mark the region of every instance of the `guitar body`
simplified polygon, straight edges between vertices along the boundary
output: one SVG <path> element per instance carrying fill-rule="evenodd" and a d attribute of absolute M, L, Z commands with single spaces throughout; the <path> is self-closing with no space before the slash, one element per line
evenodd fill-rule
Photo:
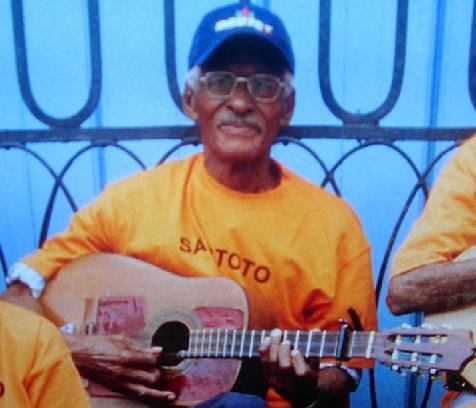
<path fill-rule="evenodd" d="M 473 304 L 456 308 L 443 312 L 425 315 L 425 323 L 429 324 L 436 327 L 449 326 L 454 329 L 468 329 L 472 330 L 474 343 L 476 346 L 476 304 Z M 473 387 L 476 387 L 476 359 L 469 363 L 468 363 L 461 373 L 461 376 L 471 383 Z M 462 261 L 476 257 L 476 245 L 468 249 L 458 256 L 454 261 Z"/>
<path fill-rule="evenodd" d="M 476 304 L 466 306 L 453 309 L 439 313 L 425 315 L 425 322 L 434 326 L 450 325 L 455 328 L 469 329 L 473 330 L 473 333 L 476 333 Z M 476 257 L 476 245 L 468 249 L 454 259 L 454 262 L 462 261 Z"/>
<path fill-rule="evenodd" d="M 264 336 L 269 336 L 273 321 L 260 299 L 251 299 L 254 321 L 249 321 L 249 305 L 244 292 L 238 284 L 226 278 L 182 278 L 139 260 L 115 254 L 95 254 L 82 257 L 69 264 L 49 282 L 40 300 L 48 318 L 58 326 L 71 325 L 77 333 L 106 335 L 123 334 L 136 339 L 145 345 L 160 345 L 163 349 L 159 362 L 162 377 L 158 388 L 173 391 L 178 395 L 175 405 L 190 406 L 231 389 L 238 376 L 242 359 L 259 357 L 259 346 Z M 401 328 L 380 333 L 352 331 L 329 332 L 318 330 L 285 330 L 283 335 L 306 357 L 333 358 L 339 345 L 347 345 L 342 355 L 349 359 L 375 359 L 398 370 L 411 369 L 411 372 L 460 372 L 464 367 L 463 376 L 474 378 L 475 365 L 467 362 L 474 359 L 475 351 L 471 331 L 418 328 Z M 95 383 L 85 381 L 94 408 L 144 407 L 149 405 L 125 397 Z"/>
<path fill-rule="evenodd" d="M 476 346 L 476 305 L 472 305 L 463 307 L 440 313 L 427 315 L 425 317 L 425 321 L 426 323 L 436 327 L 441 326 L 448 325 L 453 329 L 471 329 L 473 333 L 473 341 Z M 471 384 L 473 388 L 476 387 L 476 360 L 475 359 L 467 364 L 460 374 L 463 378 Z"/>
<path fill-rule="evenodd" d="M 462 307 L 444 312 L 433 314 L 429 314 L 425 316 L 425 322 L 434 326 L 450 325 L 453 328 L 470 329 L 476 332 L 476 305 L 469 305 L 471 306 Z"/>
<path fill-rule="evenodd" d="M 94 334 L 116 334 L 123 333 L 142 340 L 147 345 L 159 345 L 171 353 L 178 351 L 176 344 L 167 344 L 167 329 L 182 331 L 183 335 L 179 342 L 180 349 L 188 347 L 188 331 L 192 329 L 215 328 L 246 329 L 248 325 L 248 304 L 242 288 L 231 280 L 224 278 L 182 278 L 147 263 L 131 258 L 114 254 L 93 254 L 81 258 L 66 266 L 48 285 L 41 299 L 42 304 L 49 319 L 59 326 L 69 323 L 73 323 L 76 332 L 84 331 L 84 327 L 94 327 Z M 203 358 L 177 361 L 166 361 L 162 368 L 164 379 L 161 388 L 171 390 L 178 394 L 177 405 L 189 406 L 232 388 L 240 368 L 240 360 Z M 97 384 L 89 383 L 88 389 L 93 407 L 141 407 L 147 405 L 127 399 Z"/>

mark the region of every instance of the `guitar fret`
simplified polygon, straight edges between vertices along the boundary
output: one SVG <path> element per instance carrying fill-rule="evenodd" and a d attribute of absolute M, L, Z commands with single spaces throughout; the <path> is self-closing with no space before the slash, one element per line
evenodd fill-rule
<path fill-rule="evenodd" d="M 299 342 L 300 330 L 297 330 L 297 331 L 295 335 L 294 345 L 294 349 L 298 350 L 299 349 L 298 344 L 299 346 Z"/>
<path fill-rule="evenodd" d="M 250 359 L 252 356 L 253 347 L 255 332 L 255 330 L 252 330 L 251 333 L 251 337 L 249 349 L 249 353 L 248 355 Z"/>
<path fill-rule="evenodd" d="M 348 353 L 346 357 L 351 358 L 352 358 L 353 350 L 356 334 L 355 330 L 354 332 L 351 333 L 352 339 L 352 341 L 351 341 Z"/>
<path fill-rule="evenodd" d="M 215 357 L 218 357 L 219 351 L 220 334 L 220 329 L 217 329 L 217 335 L 215 347 Z"/>
<path fill-rule="evenodd" d="M 231 350 L 231 354 L 230 357 L 233 357 L 235 348 L 236 334 L 236 329 L 233 329 L 232 340 Z"/>
<path fill-rule="evenodd" d="M 240 359 L 243 355 L 244 341 L 245 334 L 245 331 L 243 328 L 241 336 L 241 341 L 239 355 Z"/>
<path fill-rule="evenodd" d="M 312 338 L 313 332 L 313 330 L 309 330 L 311 331 L 308 334 L 308 338 L 306 347 L 305 356 L 307 359 L 309 356 L 310 350 Z"/>
<path fill-rule="evenodd" d="M 208 346 L 208 356 L 211 356 L 212 337 L 213 333 L 213 328 L 211 329 L 209 329 L 209 333 Z"/>
<path fill-rule="evenodd" d="M 202 338 L 200 352 L 200 356 L 203 357 L 204 347 L 205 338 L 206 334 L 206 329 L 202 330 Z"/>
<path fill-rule="evenodd" d="M 325 330 L 322 334 L 321 345 L 319 355 L 321 357 L 323 357 L 323 353 L 324 349 L 325 339 L 327 334 L 327 330 Z"/>
<path fill-rule="evenodd" d="M 227 341 L 227 337 L 228 329 L 225 329 L 224 337 L 223 350 L 223 357 L 226 357 L 226 351 Z"/>
<path fill-rule="evenodd" d="M 195 346 L 195 350 L 194 355 L 198 355 L 198 339 L 199 335 L 198 330 L 193 331 L 195 332 L 194 340 Z"/>

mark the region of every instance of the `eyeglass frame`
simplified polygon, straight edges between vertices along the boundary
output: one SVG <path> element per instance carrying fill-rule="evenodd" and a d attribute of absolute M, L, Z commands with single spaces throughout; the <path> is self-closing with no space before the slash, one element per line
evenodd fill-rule
<path fill-rule="evenodd" d="M 246 83 L 246 89 L 250 96 L 256 101 L 266 103 L 273 103 L 281 96 L 287 97 L 294 89 L 288 77 L 283 81 L 277 76 L 270 74 L 254 74 L 247 77 L 238 76 L 232 72 L 228 71 L 208 71 L 197 79 L 199 83 L 205 85 L 205 89 L 211 97 L 221 99 L 226 99 L 232 96 L 236 90 L 238 83 Z M 257 76 L 264 76 L 273 78 L 277 81 L 279 88 L 276 93 L 272 98 L 263 98 L 255 97 L 251 91 L 249 79 Z M 206 82 L 209 75 L 216 73 L 224 73 L 229 74 L 235 77 L 233 85 L 228 94 L 222 95 L 213 94 L 208 88 Z"/>

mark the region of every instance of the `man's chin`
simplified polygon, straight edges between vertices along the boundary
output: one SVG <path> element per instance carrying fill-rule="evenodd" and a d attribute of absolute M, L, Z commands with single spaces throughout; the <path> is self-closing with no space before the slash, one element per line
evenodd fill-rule
<path fill-rule="evenodd" d="M 227 149 L 229 150 L 222 151 L 221 154 L 222 159 L 231 163 L 235 163 L 250 164 L 260 160 L 259 159 L 264 156 L 255 150 L 235 149 Z"/>

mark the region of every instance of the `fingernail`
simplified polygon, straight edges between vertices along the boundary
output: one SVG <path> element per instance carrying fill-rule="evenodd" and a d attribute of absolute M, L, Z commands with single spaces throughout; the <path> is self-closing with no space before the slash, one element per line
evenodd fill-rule
<path fill-rule="evenodd" d="M 281 335 L 281 330 L 276 328 L 277 329 L 273 329 L 271 333 L 271 336 L 274 337 L 280 337 Z"/>

